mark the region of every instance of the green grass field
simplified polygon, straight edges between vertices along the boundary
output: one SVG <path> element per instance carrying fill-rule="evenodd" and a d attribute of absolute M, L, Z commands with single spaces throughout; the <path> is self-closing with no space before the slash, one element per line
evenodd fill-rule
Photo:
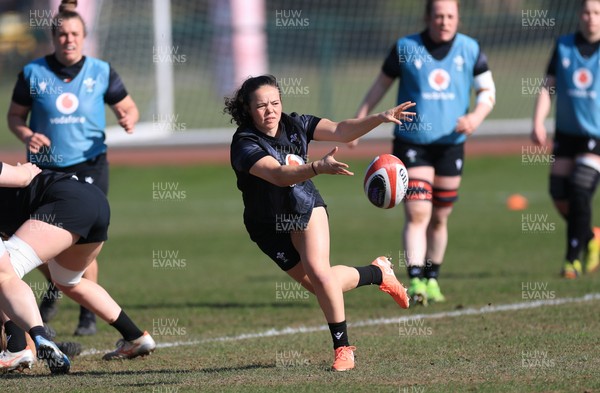
<path fill-rule="evenodd" d="M 450 223 L 450 242 L 440 282 L 448 301 L 443 304 L 400 310 L 389 296 L 373 286 L 345 294 L 348 323 L 372 321 L 364 326 L 350 326 L 350 341 L 357 346 L 357 369 L 347 373 L 328 372 L 333 356 L 329 334 L 326 330 L 241 339 L 241 335 L 291 328 L 320 327 L 325 322 L 315 300 L 293 285 L 250 241 L 242 225 L 241 194 L 237 191 L 231 168 L 222 166 L 142 168 L 112 167 L 110 198 L 112 213 L 110 237 L 100 257 L 100 281 L 141 327 L 151 332 L 161 347 L 148 358 L 109 363 L 102 361 L 100 352 L 74 358 L 71 375 L 52 377 L 42 364 L 25 373 L 0 376 L 1 392 L 33 391 L 204 392 L 246 391 L 323 392 L 589 392 L 600 391 L 598 298 L 558 305 L 444 317 L 440 313 L 508 304 L 534 304 L 532 298 L 545 299 L 577 298 L 599 292 L 600 274 L 568 282 L 557 276 L 563 259 L 565 226 L 552 207 L 546 189 L 548 166 L 524 164 L 520 155 L 501 158 L 468 158 L 460 198 Z M 366 161 L 350 162 L 356 177 L 318 177 L 316 183 L 329 206 L 332 264 L 365 265 L 378 255 L 389 254 L 399 263 L 402 209 L 380 210 L 370 205 L 362 191 L 361 184 Z M 116 331 L 101 321 L 96 337 L 72 338 L 79 308 L 70 299 L 63 299 L 60 312 L 52 324 L 61 340 L 80 340 L 87 351 L 111 349 L 119 337 Z M 507 195 L 518 192 L 528 197 L 530 206 L 523 212 L 509 212 L 504 205 Z M 25 278 L 40 296 L 45 285 L 36 271 Z M 423 319 L 394 321 L 394 318 L 424 314 Z M 397 269 L 397 276 L 405 281 L 405 269 Z M 388 318 L 388 323 L 373 323 L 378 318 Z"/>

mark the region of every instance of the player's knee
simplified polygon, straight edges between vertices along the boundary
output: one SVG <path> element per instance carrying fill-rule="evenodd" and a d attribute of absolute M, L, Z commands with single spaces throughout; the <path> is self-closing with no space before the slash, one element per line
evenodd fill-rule
<path fill-rule="evenodd" d="M 81 280 L 83 276 L 84 271 L 75 271 L 65 268 L 58 264 L 55 260 L 51 260 L 48 264 L 52 280 L 58 285 L 64 287 L 73 287 L 77 285 Z"/>
<path fill-rule="evenodd" d="M 335 281 L 335 277 L 332 272 L 331 268 L 325 269 L 316 269 L 306 273 L 310 280 L 311 284 L 318 287 L 324 287 Z"/>
<path fill-rule="evenodd" d="M 429 222 L 429 227 L 434 230 L 442 229 L 446 227 L 448 222 L 449 212 L 447 214 L 446 212 L 442 213 L 434 210 L 434 212 L 431 217 L 430 224 Z"/>
<path fill-rule="evenodd" d="M 458 200 L 458 189 L 444 189 L 435 187 L 437 188 L 433 188 L 432 202 L 435 207 L 442 207 L 440 208 L 446 207 L 451 208 L 456 200 Z"/>
<path fill-rule="evenodd" d="M 14 235 L 4 243 L 7 251 L 10 257 L 11 264 L 15 272 L 19 278 L 23 278 L 28 273 L 44 263 L 41 260 L 37 255 L 30 245 L 15 235 Z"/>

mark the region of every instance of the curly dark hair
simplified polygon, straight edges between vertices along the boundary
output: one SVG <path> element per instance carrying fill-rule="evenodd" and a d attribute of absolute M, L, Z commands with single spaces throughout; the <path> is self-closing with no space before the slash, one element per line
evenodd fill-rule
<path fill-rule="evenodd" d="M 235 123 L 239 126 L 246 126 L 252 124 L 252 119 L 249 110 L 249 105 L 251 97 L 251 94 L 261 87 L 267 85 L 275 87 L 281 92 L 276 79 L 273 75 L 267 74 L 255 77 L 251 77 L 245 80 L 240 88 L 230 97 L 225 97 L 225 107 L 223 111 L 231 116 L 231 122 Z"/>

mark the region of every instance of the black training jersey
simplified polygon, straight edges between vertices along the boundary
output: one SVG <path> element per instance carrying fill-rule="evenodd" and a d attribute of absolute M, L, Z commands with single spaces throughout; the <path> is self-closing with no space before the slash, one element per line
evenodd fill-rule
<path fill-rule="evenodd" d="M 56 182 L 63 179 L 72 177 L 73 174 L 56 172 L 49 170 L 44 170 L 38 174 L 26 188 L 6 188 L 0 187 L 0 204 L 1 208 L 0 215 L 0 233 L 10 236 L 26 221 L 30 218 L 31 214 L 38 208 L 47 189 Z"/>
<path fill-rule="evenodd" d="M 283 113 L 279 124 L 280 134 L 277 138 L 268 136 L 252 127 L 239 127 L 233 136 L 230 152 L 231 164 L 237 178 L 237 187 L 242 193 L 244 205 L 244 221 L 249 231 L 253 229 L 274 224 L 280 218 L 290 214 L 305 215 L 309 218 L 316 201 L 322 201 L 321 197 L 310 179 L 288 187 L 279 187 L 249 173 L 253 165 L 263 157 L 272 156 L 283 166 L 287 162 L 304 163 L 308 161 L 308 144 L 313 138 L 314 131 L 321 118 L 309 115 L 288 114 Z"/>

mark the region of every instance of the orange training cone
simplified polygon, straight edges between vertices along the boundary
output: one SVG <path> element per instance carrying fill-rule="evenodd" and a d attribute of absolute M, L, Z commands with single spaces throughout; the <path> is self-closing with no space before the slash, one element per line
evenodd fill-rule
<path fill-rule="evenodd" d="M 509 210 L 516 211 L 523 210 L 527 208 L 528 202 L 527 198 L 522 195 L 518 194 L 511 194 L 507 199 L 506 203 Z"/>

